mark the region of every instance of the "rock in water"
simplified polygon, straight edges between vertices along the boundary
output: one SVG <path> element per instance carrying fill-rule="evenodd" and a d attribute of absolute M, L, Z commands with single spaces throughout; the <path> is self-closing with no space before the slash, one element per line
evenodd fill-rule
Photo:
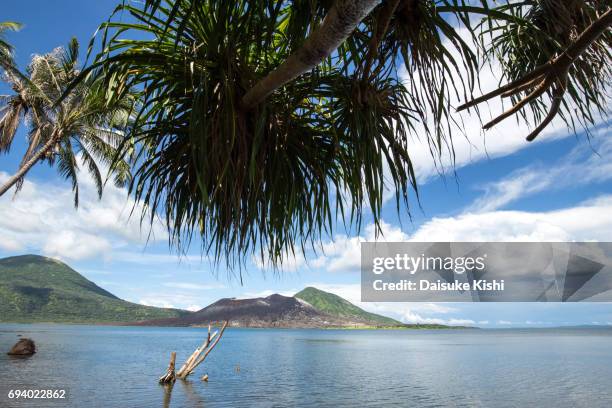
<path fill-rule="evenodd" d="M 36 351 L 36 349 L 34 341 L 28 338 L 22 338 L 15 344 L 7 354 L 9 355 L 22 356 L 28 356 L 33 355 Z"/>

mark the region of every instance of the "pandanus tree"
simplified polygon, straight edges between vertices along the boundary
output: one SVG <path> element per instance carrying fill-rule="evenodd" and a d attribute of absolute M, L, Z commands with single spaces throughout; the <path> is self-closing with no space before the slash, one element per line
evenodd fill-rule
<path fill-rule="evenodd" d="M 612 48 L 612 6 L 609 1 L 595 0 L 569 0 L 561 2 L 550 0 L 532 0 L 525 2 L 511 2 L 498 9 L 512 16 L 506 24 L 494 19 L 487 19 L 487 32 L 491 35 L 483 37 L 491 42 L 486 51 L 488 58 L 498 60 L 501 64 L 505 85 L 496 90 L 459 107 L 464 109 L 498 96 L 512 99 L 513 107 L 484 125 L 485 130 L 513 115 L 518 115 L 523 120 L 538 124 L 527 137 L 528 141 L 534 140 L 557 115 L 573 130 L 582 129 L 589 133 L 590 127 L 596 124 L 598 117 L 606 118 L 608 113 L 609 87 L 612 76 L 611 56 Z"/>
<path fill-rule="evenodd" d="M 254 251 L 277 266 L 289 252 L 314 245 L 339 222 L 359 228 L 366 205 L 378 225 L 386 187 L 396 192 L 396 209 L 407 206 L 410 190 L 418 191 L 411 155 L 411 136 L 425 138 L 435 159 L 445 151 L 453 154 L 451 132 L 454 119 L 450 96 L 471 100 L 480 66 L 488 60 L 499 59 L 510 85 L 494 95 L 513 96 L 519 108 L 529 104 L 538 120 L 546 107 L 531 94 L 549 94 L 557 104 L 560 86 L 583 110 L 574 110 L 566 104 L 565 119 L 585 118 L 596 106 L 605 114 L 605 97 L 609 80 L 609 7 L 606 1 L 584 1 L 575 12 L 569 5 L 567 25 L 557 33 L 557 9 L 545 0 L 496 5 L 483 0 L 476 5 L 462 1 L 404 0 L 308 0 L 280 1 L 148 0 L 144 4 L 122 3 L 100 31 L 100 51 L 90 69 L 103 79 L 109 100 L 136 89 L 139 106 L 121 150 L 137 153 L 130 190 L 147 205 L 149 218 L 164 214 L 173 244 L 182 247 L 197 233 L 206 249 L 232 266 Z M 565 76 L 549 67 L 578 41 L 584 41 L 573 53 Z M 480 39 L 490 51 L 478 53 L 468 43 Z M 486 95 L 463 106 L 468 108 L 492 96 Z M 398 72 L 405 68 L 407 82 L 401 81 Z M 579 35 L 596 27 L 586 40 Z M 527 93 L 527 103 L 518 96 Z"/>
<path fill-rule="evenodd" d="M 78 173 L 80 164 L 90 173 L 101 196 L 105 178 L 99 166 L 104 165 L 112 168 L 116 182 L 123 185 L 127 180 L 129 169 L 123 157 L 116 160 L 116 149 L 124 136 L 117 129 L 125 127 L 131 105 L 125 98 L 113 101 L 112 106 L 107 100 L 100 81 L 89 79 L 71 87 L 69 93 L 60 98 L 78 76 L 78 43 L 73 39 L 66 48 L 60 47 L 47 54 L 34 56 L 25 73 L 20 72 L 14 65 L 5 67 L 4 79 L 14 93 L 1 96 L 0 117 L 0 152 L 7 152 L 11 147 L 20 124 L 27 126 L 27 148 L 18 170 L 0 188 L 0 197 L 13 187 L 19 190 L 26 175 L 36 163 L 45 162 L 56 167 L 62 176 L 71 181 L 74 194 L 74 203 L 78 206 Z"/>

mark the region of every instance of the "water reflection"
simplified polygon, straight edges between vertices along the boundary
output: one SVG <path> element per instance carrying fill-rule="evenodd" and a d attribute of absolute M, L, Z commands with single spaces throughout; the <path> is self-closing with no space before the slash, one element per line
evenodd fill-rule
<path fill-rule="evenodd" d="M 180 387 L 180 391 L 186 399 L 180 405 L 181 406 L 186 406 L 196 408 L 204 407 L 204 401 L 201 395 L 199 395 L 192 382 L 188 380 L 178 380 L 174 383 L 166 384 L 160 384 L 164 391 L 163 402 L 163 408 L 167 408 L 171 407 L 172 395 L 175 386 Z M 179 406 L 180 404 L 176 404 L 173 406 Z"/>
<path fill-rule="evenodd" d="M 192 382 L 188 380 L 181 380 L 177 381 L 182 388 L 189 404 L 184 404 L 189 407 L 199 408 L 204 406 L 204 402 L 201 396 L 197 392 L 194 388 Z"/>
<path fill-rule="evenodd" d="M 151 328 L 45 325 L 1 325 L 0 329 L 0 350 L 5 352 L 14 344 L 16 334 L 22 333 L 36 341 L 38 352 L 30 359 L 13 359 L 0 352 L 0 406 L 24 408 L 92 407 L 101 406 L 110 408 L 129 407 L 210 407 L 330 406 L 343 407 L 366 406 L 450 406 L 461 407 L 484 406 L 506 407 L 529 406 L 582 407 L 612 407 L 610 380 L 612 376 L 612 330 L 522 331 L 518 330 L 386 331 L 252 330 L 230 329 L 224 336 L 223 340 L 202 366 L 186 381 L 179 380 L 172 386 L 159 386 L 158 377 L 167 370 L 167 350 L 176 350 L 179 361 L 192 353 L 194 344 L 200 342 L 207 328 Z M 35 389 L 40 387 L 59 389 L 66 388 L 69 399 L 63 404 L 41 401 L 19 401 L 18 405 L 7 405 L 2 398 L 11 389 Z M 211 380 L 207 383 L 199 379 L 207 373 Z"/>
<path fill-rule="evenodd" d="M 169 408 L 171 400 L 172 392 L 174 385 L 173 383 L 170 383 L 166 384 L 160 384 L 160 386 L 164 388 L 163 408 Z"/>

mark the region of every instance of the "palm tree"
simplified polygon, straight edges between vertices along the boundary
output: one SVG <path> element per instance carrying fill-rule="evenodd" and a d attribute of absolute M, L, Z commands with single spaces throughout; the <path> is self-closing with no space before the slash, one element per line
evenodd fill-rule
<path fill-rule="evenodd" d="M 12 22 L 0 22 L 0 66 L 4 66 L 8 64 L 12 63 L 12 58 L 13 48 L 11 44 L 6 41 L 5 36 L 6 31 L 18 31 L 21 27 L 20 23 Z"/>
<path fill-rule="evenodd" d="M 5 79 L 14 92 L 10 95 L 2 96 L 2 105 L 0 109 L 0 152 L 9 150 L 20 123 L 26 124 L 28 131 L 28 147 L 17 172 L 0 187 L 0 197 L 15 185 L 19 189 L 24 177 L 35 164 L 43 161 L 56 166 L 61 175 L 72 182 L 75 206 L 78 205 L 78 179 L 79 159 L 93 178 L 101 196 L 104 180 L 98 164 L 110 165 L 115 158 L 116 148 L 123 136 L 115 130 L 120 126 L 125 126 L 130 105 L 123 103 L 110 103 L 105 99 L 99 82 L 89 79 L 80 82 L 58 103 L 59 99 L 79 74 L 77 67 L 79 44 L 74 38 L 66 48 L 58 48 L 48 54 L 34 56 L 25 74 L 12 67 L 5 72 Z M 123 158 L 114 161 L 111 169 L 118 184 L 126 183 L 128 167 Z"/>
<path fill-rule="evenodd" d="M 231 263 L 248 253 L 256 252 L 276 265 L 290 252 L 314 244 L 338 223 L 360 226 L 365 202 L 371 211 L 376 225 L 379 221 L 386 186 L 396 191 L 396 207 L 407 206 L 410 189 L 417 191 L 411 156 L 410 136 L 426 138 L 435 159 L 445 150 L 453 153 L 450 127 L 454 120 L 450 103 L 451 94 L 470 100 L 481 62 L 451 20 L 458 20 L 474 39 L 480 32 L 515 23 L 534 28 L 536 24 L 503 6 L 497 7 L 484 0 L 477 7 L 460 0 L 391 0 L 383 2 L 360 0 L 296 0 L 291 2 L 268 0 L 223 2 L 211 0 L 149 0 L 140 6 L 124 3 L 117 7 L 117 15 L 130 15 L 133 21 L 114 21 L 113 17 L 101 27 L 101 50 L 90 69 L 98 71 L 110 97 L 138 89 L 139 109 L 122 149 L 138 152 L 130 190 L 148 206 L 151 219 L 161 212 L 165 217 L 174 243 L 180 247 L 196 233 L 201 236 L 206 249 Z M 474 15 L 487 17 L 488 25 L 472 25 Z M 405 66 L 410 83 L 401 83 L 398 72 Z M 511 52 L 484 55 L 489 57 L 514 58 Z M 587 48 L 599 46 L 600 37 L 592 37 Z M 591 89 L 605 93 L 605 84 L 597 83 Z M 563 44 L 559 44 L 551 58 L 564 52 Z M 594 12 L 594 24 L 600 17 L 599 11 Z M 532 67 L 523 66 L 527 76 Z"/>

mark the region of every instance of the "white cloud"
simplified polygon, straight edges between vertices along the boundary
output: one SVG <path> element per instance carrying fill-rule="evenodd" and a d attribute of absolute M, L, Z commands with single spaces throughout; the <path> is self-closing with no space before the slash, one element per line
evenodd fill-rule
<path fill-rule="evenodd" d="M 551 325 L 551 323 L 550 322 L 538 321 L 527 320 L 526 319 L 525 324 L 531 326 L 535 325 L 540 326 Z"/>
<path fill-rule="evenodd" d="M 545 190 L 550 187 L 553 179 L 551 172 L 547 174 L 544 169 L 538 170 L 528 167 L 512 174 L 507 178 L 497 182 L 484 186 L 485 195 L 478 199 L 469 207 L 468 211 L 484 212 L 496 210 L 522 197 Z"/>
<path fill-rule="evenodd" d="M 477 323 L 473 320 L 469 319 L 449 319 L 446 324 L 453 325 L 464 325 L 471 326 L 476 324 Z"/>
<path fill-rule="evenodd" d="M 163 286 L 171 288 L 191 290 L 205 290 L 222 289 L 226 286 L 219 283 L 213 284 L 200 284 L 181 282 L 167 282 L 163 284 Z"/>
<path fill-rule="evenodd" d="M 351 237 L 341 234 L 335 236 L 333 240 L 325 242 L 321 245 L 320 252 L 314 259 L 307 259 L 298 251 L 294 254 L 285 254 L 281 270 L 284 272 L 290 272 L 295 271 L 305 266 L 309 268 L 322 268 L 332 272 L 358 271 L 360 266 L 360 243 L 368 241 L 403 241 L 409 237 L 398 228 L 384 222 L 380 224 L 381 230 L 377 236 L 375 225 L 368 225 L 364 230 L 364 236 L 359 236 Z M 265 270 L 269 269 L 269 265 L 268 261 L 262 262 L 259 257 L 253 257 L 253 263 L 260 269 Z"/>
<path fill-rule="evenodd" d="M 382 221 L 380 225 L 380 230 L 377 235 L 377 230 L 373 224 L 366 226 L 363 231 L 365 235 L 352 237 L 342 234 L 335 235 L 332 240 L 322 243 L 317 252 L 308 251 L 305 257 L 297 248 L 295 254 L 285 253 L 282 264 L 279 270 L 284 273 L 297 271 L 303 269 L 323 269 L 332 272 L 354 272 L 360 269 L 360 242 L 378 241 L 391 242 L 407 240 L 408 236 L 396 227 Z M 252 256 L 252 262 L 259 270 L 272 270 L 268 260 L 262 261 L 260 257 Z"/>
<path fill-rule="evenodd" d="M 592 183 L 606 181 L 612 179 L 612 140 L 606 137 L 606 133 L 610 131 L 611 127 L 601 127 L 597 133 L 598 139 L 594 141 L 595 145 L 581 144 L 574 148 L 572 152 L 558 162 L 548 166 L 536 165 L 525 167 L 496 182 L 485 185 L 483 189 L 485 193 L 470 206 L 468 210 L 482 212 L 496 210 L 523 197 L 547 190 L 556 190 L 576 184 L 586 185 Z"/>
<path fill-rule="evenodd" d="M 14 252 L 21 251 L 23 248 L 23 244 L 14 239 L 13 238 L 4 236 L 0 241 L 0 249 L 6 251 L 10 252 Z"/>
<path fill-rule="evenodd" d="M 187 266 L 200 266 L 207 260 L 210 264 L 210 259 L 208 257 L 201 255 L 188 255 L 172 253 L 147 253 L 144 249 L 139 251 L 133 251 L 115 250 L 112 255 L 114 261 L 144 265 L 174 264 L 173 265 L 179 264 Z"/>
<path fill-rule="evenodd" d="M 296 271 L 306 263 L 306 260 L 301 251 L 297 250 L 293 253 L 286 251 L 284 253 L 281 264 L 278 268 L 279 271 L 284 273 Z M 268 259 L 263 259 L 257 255 L 252 255 L 252 262 L 258 269 L 266 271 L 267 270 L 273 270 L 273 267 Z"/>
<path fill-rule="evenodd" d="M 43 253 L 48 256 L 61 258 L 82 259 L 93 257 L 102 254 L 108 253 L 112 248 L 111 242 L 107 239 L 86 232 L 64 229 L 55 234 L 47 239 L 42 249 Z"/>
<path fill-rule="evenodd" d="M 145 299 L 141 299 L 138 303 L 145 306 L 151 306 L 155 307 L 166 308 L 176 309 L 179 308 L 172 303 L 166 300 L 163 300 L 146 298 Z"/>
<path fill-rule="evenodd" d="M 383 222 L 381 224 L 383 235 L 376 237 L 374 224 L 370 224 L 364 230 L 365 236 L 349 237 L 341 234 L 323 245 L 323 255 L 316 258 L 317 265 L 330 272 L 360 272 L 360 242 L 446 242 L 450 241 L 487 242 L 522 242 L 535 241 L 543 242 L 588 241 L 609 241 L 612 237 L 612 195 L 605 195 L 593 200 L 586 201 L 576 206 L 558 210 L 541 212 L 505 211 L 470 212 L 451 217 L 435 217 L 422 225 L 411 235 L 402 232 L 400 228 Z"/>
<path fill-rule="evenodd" d="M 56 183 L 25 180 L 23 188 L 15 197 L 11 191 L 0 198 L 0 222 L 1 250 L 13 252 L 38 252 L 63 259 L 76 260 L 103 256 L 105 260 L 112 258 L 112 251 L 134 243 L 144 245 L 149 240 L 163 239 L 167 237 L 165 229 L 161 223 L 155 223 L 148 238 L 148 228 L 140 228 L 139 215 L 142 207 L 137 205 L 134 218 L 129 216 L 135 202 L 127 196 L 127 190 L 108 185 L 105 189 L 102 199 L 98 199 L 94 182 L 86 172 L 80 172 L 80 200 L 78 210 L 73 207 L 73 194 L 69 185 Z M 4 172 L 0 172 L 0 184 L 10 176 Z"/>
<path fill-rule="evenodd" d="M 454 317 L 448 315 L 461 312 L 456 307 L 433 303 L 384 302 L 361 302 L 361 284 L 333 284 L 316 282 L 307 285 L 335 294 L 347 300 L 353 304 L 367 311 L 394 318 L 404 323 L 413 324 L 432 324 L 455 325 L 476 325 L 476 321 Z"/>
<path fill-rule="evenodd" d="M 178 290 L 166 290 L 164 291 L 152 291 L 134 295 L 128 297 L 137 299 L 136 302 L 143 305 L 167 308 L 172 308 L 195 311 L 202 309 L 204 305 L 208 305 L 218 300 L 217 298 L 201 296 L 189 289 L 185 292 Z M 127 300 L 133 301 L 131 298 Z"/>
<path fill-rule="evenodd" d="M 279 294 L 283 296 L 290 297 L 297 293 L 300 290 L 293 289 L 289 289 L 291 290 L 281 291 L 266 290 L 255 292 L 246 292 L 240 295 L 236 297 L 240 299 L 259 298 L 264 298 L 270 296 L 274 294 Z"/>
<path fill-rule="evenodd" d="M 517 121 L 515 117 L 508 118 L 486 132 L 482 131 L 482 123 L 475 111 L 456 113 L 453 116 L 462 127 L 453 126 L 454 168 L 458 168 L 490 158 L 505 156 L 537 144 L 569 136 L 571 133 L 559 116 L 531 143 L 527 142 L 525 138 L 530 132 L 530 128 L 522 121 Z M 419 182 L 424 183 L 441 172 L 446 173 L 453 170 L 453 157 L 448 151 L 438 160 L 433 160 L 428 144 L 424 138 L 413 138 L 409 146 L 411 156 Z M 492 63 L 490 67 L 485 67 L 479 72 L 480 90 L 475 90 L 475 96 L 497 89 L 502 70 L 498 63 Z M 495 98 L 480 106 L 483 120 L 486 121 L 497 116 L 510 107 L 509 100 Z M 414 81 L 419 79 L 411 76 L 404 69 L 399 72 L 400 79 L 405 82 Z M 472 44 L 471 34 L 463 27 L 459 32 L 462 37 L 468 44 Z M 450 105 L 456 107 L 465 102 L 452 93 Z M 595 123 L 601 123 L 605 121 L 599 116 L 595 114 Z M 447 47 L 456 58 L 458 53 L 451 47 Z M 424 134 L 422 130 L 417 130 L 418 135 Z M 433 121 L 428 127 L 433 127 Z"/>
<path fill-rule="evenodd" d="M 612 195 L 588 201 L 577 206 L 558 210 L 543 212 L 503 211 L 495 211 L 480 213 L 466 213 L 456 217 L 434 218 L 420 227 L 416 233 L 411 236 L 411 241 L 426 242 L 469 241 L 473 242 L 494 241 L 504 242 L 513 241 L 609 241 L 611 237 L 612 225 Z"/>
<path fill-rule="evenodd" d="M 349 237 L 345 235 L 336 235 L 334 239 L 323 244 L 321 254 L 314 262 L 309 262 L 309 265 L 315 265 L 319 268 L 324 268 L 328 271 L 333 272 L 356 272 L 360 270 L 360 248 L 361 242 L 388 242 L 405 241 L 410 237 L 399 228 L 382 221 L 380 224 L 380 231 L 377 235 L 377 229 L 373 223 L 364 228 L 364 236 Z"/>

